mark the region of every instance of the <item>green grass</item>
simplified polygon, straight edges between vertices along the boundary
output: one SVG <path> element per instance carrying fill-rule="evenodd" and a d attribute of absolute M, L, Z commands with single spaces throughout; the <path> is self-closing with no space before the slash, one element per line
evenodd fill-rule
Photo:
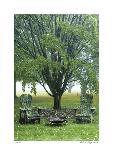
<path fill-rule="evenodd" d="M 97 114 L 94 118 L 94 122 L 91 124 L 77 124 L 72 121 L 74 120 L 70 120 L 66 125 L 58 126 L 48 126 L 47 124 L 47 120 L 43 119 L 42 119 L 40 124 L 31 124 L 23 125 L 19 124 L 18 119 L 19 121 L 19 109 L 20 105 L 19 105 L 18 101 L 16 101 L 17 103 L 15 105 L 15 129 L 14 136 L 16 141 L 35 141 L 42 140 L 46 141 L 47 140 L 51 141 L 54 140 L 54 141 L 61 140 L 82 141 L 80 140 L 89 141 L 98 141 L 99 137 L 99 132 L 98 113 L 98 109 L 99 105 L 98 100 L 98 96 L 95 96 L 94 99 L 94 105 L 96 108 Z M 79 106 L 79 104 L 80 96 L 76 96 L 75 94 L 64 94 L 62 98 L 62 107 L 71 108 L 73 108 Z M 40 96 L 34 97 L 33 100 L 33 105 L 36 106 L 43 108 L 52 108 L 53 106 L 53 102 L 52 98 L 46 95 L 42 96 L 41 94 Z"/>

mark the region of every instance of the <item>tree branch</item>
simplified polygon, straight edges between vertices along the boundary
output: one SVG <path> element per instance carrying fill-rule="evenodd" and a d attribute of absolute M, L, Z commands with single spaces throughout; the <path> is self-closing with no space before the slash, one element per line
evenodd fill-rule
<path fill-rule="evenodd" d="M 52 97 L 54 96 L 50 93 L 48 91 L 44 85 L 43 83 L 39 82 L 43 87 L 48 94 L 49 95 Z"/>

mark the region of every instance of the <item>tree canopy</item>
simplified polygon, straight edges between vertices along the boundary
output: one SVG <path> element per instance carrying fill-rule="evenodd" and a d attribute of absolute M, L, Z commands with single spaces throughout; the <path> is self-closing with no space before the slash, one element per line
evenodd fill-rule
<path fill-rule="evenodd" d="M 98 65 L 99 47 L 98 26 L 99 28 L 98 19 L 98 15 L 82 15 L 76 14 L 78 15 L 70 14 L 49 14 L 51 15 L 43 14 L 38 15 L 30 14 L 25 15 L 23 14 L 20 15 L 18 14 L 14 16 L 14 33 L 15 39 L 14 37 L 15 45 L 15 69 L 18 80 L 22 80 L 24 85 L 29 82 L 33 87 L 32 91 L 33 90 L 36 94 L 36 88 L 35 86 L 37 82 L 41 84 L 44 88 L 47 93 L 54 98 L 54 108 L 57 109 L 61 108 L 60 101 L 61 97 L 68 88 L 70 82 L 74 81 L 78 81 L 82 86 L 85 81 L 87 91 L 88 90 L 97 92 L 98 88 Z M 45 86 L 47 83 L 49 91 Z"/>

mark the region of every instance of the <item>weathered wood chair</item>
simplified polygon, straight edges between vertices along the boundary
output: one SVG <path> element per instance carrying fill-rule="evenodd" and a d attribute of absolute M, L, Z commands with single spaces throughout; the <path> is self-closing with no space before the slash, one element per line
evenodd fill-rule
<path fill-rule="evenodd" d="M 39 124 L 40 122 L 40 116 L 38 112 L 36 111 L 31 110 L 33 109 L 28 109 L 20 108 L 20 117 L 19 121 L 21 124 L 34 123 L 37 121 Z"/>
<path fill-rule="evenodd" d="M 80 107 L 78 109 L 79 113 L 77 115 L 76 113 L 75 120 L 76 118 L 76 123 L 92 123 L 93 121 L 93 113 L 95 109 L 91 108 L 92 104 L 92 102 L 93 96 L 89 94 L 85 94 L 87 95 L 84 97 L 82 95 L 82 97 L 81 101 L 82 99 Z"/>
<path fill-rule="evenodd" d="M 92 123 L 93 119 L 92 115 L 87 115 L 79 114 L 75 116 L 76 119 L 76 123 Z"/>
<path fill-rule="evenodd" d="M 40 113 L 39 115 L 38 110 L 32 108 L 31 105 L 32 100 L 32 96 L 28 94 L 22 94 L 20 97 L 21 108 L 20 109 L 20 117 L 19 121 L 21 124 L 34 123 L 37 121 L 39 124 L 40 122 Z"/>

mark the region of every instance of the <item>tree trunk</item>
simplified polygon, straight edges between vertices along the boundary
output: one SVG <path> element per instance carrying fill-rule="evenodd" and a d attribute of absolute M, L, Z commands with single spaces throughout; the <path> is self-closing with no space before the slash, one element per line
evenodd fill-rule
<path fill-rule="evenodd" d="M 54 98 L 54 107 L 52 107 L 56 110 L 60 110 L 61 108 L 61 96 L 59 95 L 55 95 Z"/>

